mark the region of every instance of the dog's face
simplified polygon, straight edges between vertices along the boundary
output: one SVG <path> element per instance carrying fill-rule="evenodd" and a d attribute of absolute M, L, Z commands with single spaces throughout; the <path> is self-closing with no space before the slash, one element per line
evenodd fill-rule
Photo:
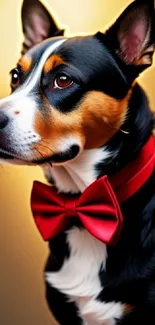
<path fill-rule="evenodd" d="M 147 67 L 151 65 L 153 56 L 155 35 L 154 22 L 154 0 L 145 5 L 144 1 L 136 1 L 129 6 L 116 22 L 104 35 L 100 33 L 93 36 L 69 38 L 59 37 L 50 38 L 32 47 L 35 39 L 41 41 L 49 34 L 49 29 L 47 22 L 39 20 L 39 29 L 33 24 L 41 18 L 36 19 L 37 9 L 33 18 L 32 11 L 27 10 L 30 0 L 25 0 L 23 8 L 23 28 L 25 35 L 23 55 L 15 69 L 11 73 L 11 79 L 12 95 L 0 101 L 0 127 L 1 131 L 0 144 L 0 158 L 8 159 L 29 164 L 43 164 L 49 162 L 53 164 L 61 164 L 75 158 L 85 149 L 97 148 L 106 144 L 121 126 L 126 116 L 128 104 L 135 78 Z M 31 20 L 26 16 L 31 11 Z"/>

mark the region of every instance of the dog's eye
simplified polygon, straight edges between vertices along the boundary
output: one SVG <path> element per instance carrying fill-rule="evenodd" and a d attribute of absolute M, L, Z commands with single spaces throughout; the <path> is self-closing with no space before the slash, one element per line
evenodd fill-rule
<path fill-rule="evenodd" d="M 53 87 L 56 88 L 57 88 L 61 89 L 66 88 L 72 85 L 73 83 L 73 81 L 68 76 L 63 74 L 64 75 L 60 75 L 55 78 Z"/>
<path fill-rule="evenodd" d="M 11 75 L 11 86 L 13 89 L 17 87 L 19 85 L 20 77 L 20 72 L 18 68 L 13 69 L 10 73 Z"/>

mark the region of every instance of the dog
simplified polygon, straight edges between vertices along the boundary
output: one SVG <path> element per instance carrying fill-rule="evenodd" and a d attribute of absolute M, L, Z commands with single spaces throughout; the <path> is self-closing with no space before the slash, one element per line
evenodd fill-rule
<path fill-rule="evenodd" d="M 60 35 L 53 37 L 50 15 L 39 1 L 24 0 L 22 11 L 23 32 L 25 37 L 22 55 L 15 69 L 11 70 L 11 95 L 0 101 L 0 159 L 17 164 L 38 165 L 43 168 L 48 184 L 34 183 L 31 199 L 32 210 L 36 224 L 43 238 L 49 242 L 49 256 L 45 268 L 46 297 L 48 305 L 60 325 L 112 325 L 155 324 L 155 143 L 153 135 L 154 119 L 146 94 L 136 81 L 139 74 L 152 65 L 155 42 L 155 20 L 154 1 L 139 0 L 132 2 L 105 33 L 98 32 L 94 35 L 68 38 Z"/>

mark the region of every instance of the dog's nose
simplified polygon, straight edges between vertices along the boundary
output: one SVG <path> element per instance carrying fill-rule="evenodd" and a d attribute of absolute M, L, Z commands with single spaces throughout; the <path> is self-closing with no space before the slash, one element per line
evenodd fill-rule
<path fill-rule="evenodd" d="M 0 129 L 4 129 L 8 123 L 9 119 L 8 118 L 4 113 L 0 113 Z"/>

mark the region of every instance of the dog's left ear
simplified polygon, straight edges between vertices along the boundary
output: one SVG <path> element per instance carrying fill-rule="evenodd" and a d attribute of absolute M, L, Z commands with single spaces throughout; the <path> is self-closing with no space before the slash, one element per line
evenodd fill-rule
<path fill-rule="evenodd" d="M 121 15 L 113 26 L 106 32 L 106 36 L 108 43 L 113 51 L 115 51 L 116 55 L 127 65 L 132 65 L 138 68 L 140 72 L 152 64 L 153 55 L 155 47 L 155 15 L 154 0 L 136 0 L 127 7 L 127 8 Z"/>
<path fill-rule="evenodd" d="M 53 17 L 52 16 L 45 7 L 39 0 L 23 0 L 22 10 L 21 15 L 22 13 L 22 25 L 24 36 L 24 41 L 23 45 L 22 54 L 24 54 L 32 47 L 38 43 L 48 38 L 56 36 L 60 36 L 64 34 L 64 29 L 60 29 L 57 25 Z"/>

